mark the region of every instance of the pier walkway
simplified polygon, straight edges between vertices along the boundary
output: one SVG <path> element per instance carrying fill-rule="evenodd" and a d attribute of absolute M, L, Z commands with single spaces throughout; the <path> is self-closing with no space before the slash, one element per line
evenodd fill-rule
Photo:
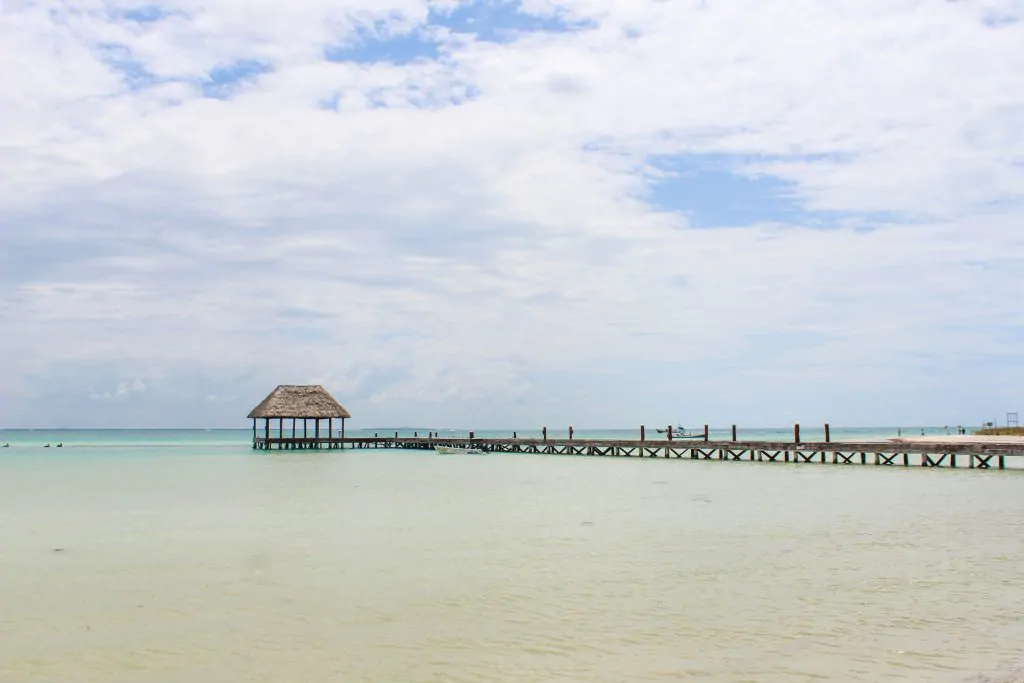
<path fill-rule="evenodd" d="M 479 449 L 485 453 L 534 454 L 579 456 L 635 457 L 733 461 L 810 463 L 844 465 L 910 466 L 991 469 L 1007 469 L 1007 458 L 1024 460 L 1024 444 L 964 439 L 936 440 L 898 440 L 863 442 L 812 442 L 720 441 L 683 439 L 635 440 L 506 438 L 465 438 L 395 436 L 305 438 L 301 437 L 257 437 L 252 446 L 257 449 L 398 449 L 431 450 L 436 446 Z"/>

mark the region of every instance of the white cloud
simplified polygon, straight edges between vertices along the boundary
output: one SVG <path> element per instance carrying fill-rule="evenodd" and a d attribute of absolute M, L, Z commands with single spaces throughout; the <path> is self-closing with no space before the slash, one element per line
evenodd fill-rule
<path fill-rule="evenodd" d="M 133 394 L 141 393 L 146 391 L 146 385 L 142 380 L 136 379 L 129 382 L 119 382 L 112 391 L 96 392 L 97 391 L 90 392 L 90 397 L 94 399 L 107 401 L 111 400 L 124 399 Z"/>
<path fill-rule="evenodd" d="M 443 57 L 400 65 L 325 62 L 325 47 L 352 43 L 358 30 L 399 33 L 415 30 L 428 18 L 428 3 L 411 0 L 281 3 L 179 1 L 162 5 L 165 19 L 138 23 L 125 16 L 140 3 L 94 2 L 35 2 L 0 17 L 0 175 L 0 312 L 6 322 L 0 353 L 20 360 L 0 393 L 0 406 L 17 423 L 35 420 L 56 377 L 69 394 L 54 420 L 140 419 L 166 424 L 233 423 L 276 382 L 325 381 L 357 416 L 371 421 L 468 421 L 479 426 L 590 418 L 601 423 L 675 420 L 681 411 L 707 421 L 818 419 L 885 422 L 893 410 L 906 419 L 955 421 L 1004 409 L 1022 372 L 1020 351 L 1024 199 L 1024 26 L 1021 2 L 646 2 L 639 0 L 548 0 L 522 3 L 526 10 L 586 23 L 578 32 L 528 34 L 499 45 L 437 30 Z M 801 203 L 813 216 L 709 230 L 690 228 L 685 216 L 647 203 L 647 190 L 660 175 L 650 159 L 665 155 L 716 155 L 737 171 L 790 181 Z M 97 417 L 74 398 L 141 394 L 117 372 L 144 377 L 146 412 Z M 248 59 L 270 66 L 222 100 L 202 96 L 208 74 Z M 601 394 L 579 378 L 599 376 Z"/>

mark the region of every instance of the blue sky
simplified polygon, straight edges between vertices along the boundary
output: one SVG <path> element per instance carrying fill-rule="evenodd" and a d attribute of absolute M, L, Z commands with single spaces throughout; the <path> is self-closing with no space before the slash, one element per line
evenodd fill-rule
<path fill-rule="evenodd" d="M 0 427 L 233 427 L 276 383 L 323 383 L 364 423 L 529 428 L 545 423 L 597 427 L 684 423 L 968 424 L 1019 409 L 1024 371 L 1019 306 L 1024 268 L 1024 54 L 1020 4 L 1012 0 L 900 5 L 873 0 L 845 10 L 810 0 L 784 4 L 668 3 L 651 0 L 310 0 L 300 5 L 237 5 L 229 0 L 104 0 L 74 8 L 55 0 L 5 3 L 0 19 L 0 68 L 10 78 L 0 97 L 0 313 L 6 322 L 0 353 L 13 360 L 0 389 Z"/>

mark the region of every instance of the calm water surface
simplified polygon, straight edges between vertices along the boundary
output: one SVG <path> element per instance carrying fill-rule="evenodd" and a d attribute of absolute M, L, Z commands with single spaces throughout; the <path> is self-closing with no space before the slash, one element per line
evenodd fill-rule
<path fill-rule="evenodd" d="M 441 456 L 395 451 L 258 454 L 216 437 L 103 440 L 57 449 L 13 447 L 0 454 L 0 681 L 61 683 L 295 681 L 437 682 L 680 681 L 926 681 L 1013 680 L 1024 636 L 1024 473 L 510 455 Z"/>

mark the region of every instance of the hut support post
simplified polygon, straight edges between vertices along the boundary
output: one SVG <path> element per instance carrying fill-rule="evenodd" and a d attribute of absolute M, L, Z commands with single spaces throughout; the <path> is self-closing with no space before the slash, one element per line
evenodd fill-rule
<path fill-rule="evenodd" d="M 252 448 L 255 449 L 257 448 L 257 419 L 253 417 L 253 424 L 252 422 L 253 430 L 253 437 Z"/>
<path fill-rule="evenodd" d="M 333 439 L 334 435 L 333 428 L 333 418 L 329 417 L 328 420 L 328 447 L 331 448 L 333 447 Z"/>
<path fill-rule="evenodd" d="M 265 418 L 265 448 L 270 449 L 270 441 L 269 443 L 270 435 L 270 425 L 269 418 Z"/>
<path fill-rule="evenodd" d="M 319 439 L 320 437 L 320 426 L 319 424 L 320 418 L 315 418 L 315 436 L 316 442 L 315 447 L 318 448 L 320 447 Z"/>

